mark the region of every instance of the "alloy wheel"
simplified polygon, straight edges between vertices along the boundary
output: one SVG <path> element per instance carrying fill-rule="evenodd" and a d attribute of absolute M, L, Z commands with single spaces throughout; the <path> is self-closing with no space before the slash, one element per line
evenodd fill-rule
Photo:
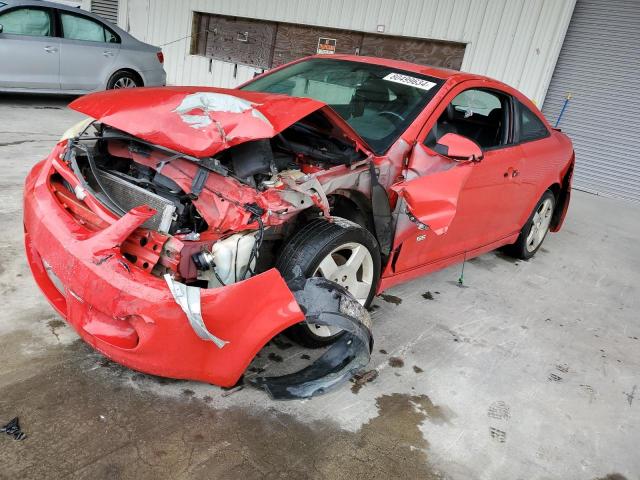
<path fill-rule="evenodd" d="M 531 228 L 526 240 L 526 248 L 528 252 L 534 252 L 540 245 L 544 239 L 549 228 L 551 221 L 554 207 L 553 202 L 550 198 L 546 198 L 541 204 L 536 211 L 532 219 Z"/>
<path fill-rule="evenodd" d="M 368 299 L 374 280 L 374 264 L 370 251 L 363 245 L 356 242 L 350 242 L 339 246 L 332 250 L 319 264 L 313 275 L 326 278 L 342 286 L 354 296 L 363 306 Z M 329 337 L 337 334 L 341 331 L 338 327 L 310 324 L 309 328 L 312 333 L 321 337 Z"/>
<path fill-rule="evenodd" d="M 134 88 L 138 87 L 136 83 L 132 78 L 128 77 L 122 77 L 115 81 L 115 82 L 112 89 Z"/>

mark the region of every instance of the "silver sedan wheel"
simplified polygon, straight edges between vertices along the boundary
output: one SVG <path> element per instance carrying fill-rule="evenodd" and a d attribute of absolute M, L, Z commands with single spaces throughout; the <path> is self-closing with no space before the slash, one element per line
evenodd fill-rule
<path fill-rule="evenodd" d="M 313 275 L 326 278 L 342 286 L 347 290 L 363 305 L 367 300 L 373 286 L 374 278 L 374 263 L 370 251 L 363 245 L 356 242 L 349 242 L 334 249 L 321 261 Z M 309 324 L 310 332 L 320 337 L 330 337 L 341 332 L 340 328 L 321 325 Z"/>
<path fill-rule="evenodd" d="M 113 88 L 114 89 L 131 88 L 136 88 L 137 86 L 136 82 L 131 78 L 129 77 L 121 77 L 114 83 Z"/>
<path fill-rule="evenodd" d="M 534 252 L 540 245 L 544 239 L 548 231 L 552 218 L 554 206 L 553 202 L 550 198 L 546 198 L 538 208 L 532 219 L 530 232 L 526 240 L 526 248 L 529 253 Z"/>

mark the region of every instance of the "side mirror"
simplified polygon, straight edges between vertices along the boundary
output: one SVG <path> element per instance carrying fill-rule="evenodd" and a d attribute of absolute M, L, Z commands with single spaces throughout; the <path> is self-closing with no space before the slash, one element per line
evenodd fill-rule
<path fill-rule="evenodd" d="M 440 154 L 456 160 L 464 160 L 478 162 L 483 158 L 483 154 L 479 145 L 473 141 L 461 135 L 453 133 L 447 133 L 440 138 L 434 148 L 435 151 Z"/>

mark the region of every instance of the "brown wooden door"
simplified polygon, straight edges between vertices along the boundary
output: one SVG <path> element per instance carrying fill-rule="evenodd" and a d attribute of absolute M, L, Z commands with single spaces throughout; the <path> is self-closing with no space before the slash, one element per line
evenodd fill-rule
<path fill-rule="evenodd" d="M 275 22 L 267 22 L 258 20 L 234 18 L 210 15 L 206 32 L 206 45 L 205 56 L 229 62 L 267 69 L 271 67 L 272 49 L 275 37 L 276 27 Z"/>
<path fill-rule="evenodd" d="M 336 40 L 335 45 L 335 53 L 340 54 L 357 54 L 362 43 L 363 33 L 351 31 L 330 29 L 322 27 L 317 27 L 287 24 L 279 24 L 277 30 L 273 60 L 273 68 L 302 57 L 316 54 L 318 49 L 319 39 L 324 38 Z"/>
<path fill-rule="evenodd" d="M 464 44 L 437 41 L 433 40 L 370 34 L 364 34 L 360 51 L 361 55 L 395 59 L 421 64 L 460 70 L 465 50 Z"/>

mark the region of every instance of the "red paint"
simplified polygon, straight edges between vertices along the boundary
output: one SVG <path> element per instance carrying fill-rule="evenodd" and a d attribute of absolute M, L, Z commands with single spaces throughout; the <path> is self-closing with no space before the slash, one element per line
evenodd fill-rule
<path fill-rule="evenodd" d="M 282 95 L 207 87 L 159 87 L 102 91 L 84 96 L 72 102 L 69 107 L 104 123 L 151 143 L 197 157 L 208 157 L 232 146 L 251 140 L 271 138 L 304 117 L 318 110 L 324 109 L 329 117 L 340 124 L 344 132 L 361 145 L 365 144 L 348 125 L 328 109 L 324 103 L 306 98 L 294 98 Z M 237 108 L 252 106 L 246 110 L 238 112 L 212 107 L 208 111 L 200 105 L 180 113 L 178 109 L 188 95 L 214 94 L 214 98 L 228 98 L 240 100 L 231 106 Z M 185 121 L 184 116 L 200 116 L 209 125 L 198 127 Z"/>
<path fill-rule="evenodd" d="M 210 331 L 230 342 L 222 349 L 197 337 L 183 312 L 176 303 L 163 279 L 154 276 L 130 263 L 123 256 L 118 245 L 152 213 L 146 208 L 135 209 L 107 228 L 97 233 L 77 223 L 72 216 L 59 205 L 49 185 L 49 179 L 56 150 L 46 161 L 37 164 L 26 179 L 24 209 L 25 243 L 29 265 L 39 287 L 60 315 L 68 321 L 85 341 L 113 360 L 131 368 L 151 374 L 199 380 L 224 386 L 234 385 L 255 355 L 273 336 L 304 318 L 282 277 L 273 269 L 244 281 L 223 288 L 203 290 L 202 301 L 203 318 Z M 43 258 L 65 286 L 66 294 L 61 294 L 49 278 L 43 264 Z"/>
<path fill-rule="evenodd" d="M 196 273 L 191 254 L 232 232 L 258 228 L 242 205 L 254 202 L 270 213 L 262 216 L 266 226 L 278 226 L 293 219 L 301 210 L 283 199 L 284 185 L 259 191 L 230 177 L 210 173 L 194 205 L 210 227 L 194 242 L 181 235 L 169 236 L 139 228 L 154 212 L 143 205 L 118 218 L 89 194 L 81 202 L 51 174 L 58 173 L 73 189 L 80 184 L 61 156 L 67 142 L 60 142 L 45 161 L 37 164 L 26 179 L 24 202 L 25 249 L 36 282 L 54 308 L 76 329 L 83 339 L 110 358 L 133 369 L 168 377 L 196 379 L 225 386 L 233 385 L 262 346 L 275 335 L 304 317 L 281 276 L 275 269 L 222 288 L 202 290 L 202 314 L 207 328 L 215 335 L 231 342 L 222 349 L 197 337 L 163 279 L 150 273 L 155 265 L 166 267 L 179 278 L 194 278 Z M 442 78 L 445 84 L 386 154 L 372 159 L 385 175 L 379 179 L 388 191 L 393 208 L 399 198 L 417 220 L 429 226 L 425 231 L 400 211 L 392 251 L 379 284 L 379 291 L 513 242 L 540 197 L 550 187 L 559 192 L 559 212 L 551 229 L 559 230 L 567 210 L 574 158 L 571 142 L 564 134 L 551 130 L 548 138 L 481 152 L 469 139 L 447 134 L 439 140 L 449 148 L 449 157 L 438 154 L 423 144 L 428 133 L 451 100 L 467 88 L 488 88 L 502 91 L 523 103 L 549 127 L 539 110 L 522 94 L 499 82 L 479 76 L 383 59 L 336 55 L 335 59 L 372 63 Z M 204 87 L 167 87 L 95 93 L 74 101 L 70 107 L 146 141 L 202 159 L 239 143 L 272 137 L 312 112 L 320 111 L 366 154 L 367 146 L 331 108 L 316 100 L 279 95 Z M 326 168 L 304 163 L 302 171 L 317 178 L 330 194 L 351 190 L 367 195 L 366 189 L 350 179 L 368 166 Z M 193 162 L 177 158 L 164 166 L 162 172 L 188 194 L 199 166 Z M 153 168 L 171 155 L 152 150 L 149 156 L 130 151 L 125 143 L 110 142 L 109 152 Z M 213 98 L 230 100 L 231 107 L 179 109 L 187 97 L 196 93 L 215 94 Z M 64 286 L 64 293 L 57 290 L 43 259 Z M 318 194 L 311 198 L 316 206 L 323 208 Z M 454 161 L 451 157 L 477 159 L 481 161 Z"/>
<path fill-rule="evenodd" d="M 459 160 L 480 160 L 483 156 L 481 148 L 473 141 L 460 135 L 452 133 L 447 133 L 438 140 L 438 144 L 446 147 L 446 155 L 451 158 Z"/>

